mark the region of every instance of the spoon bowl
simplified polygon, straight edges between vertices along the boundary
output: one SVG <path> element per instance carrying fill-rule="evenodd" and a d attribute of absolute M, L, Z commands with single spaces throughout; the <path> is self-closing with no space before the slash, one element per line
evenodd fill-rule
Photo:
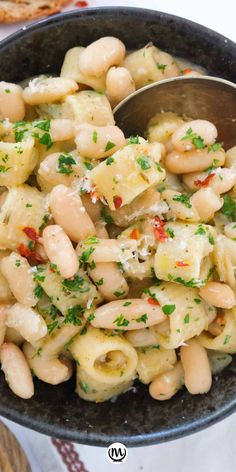
<path fill-rule="evenodd" d="M 122 101 L 114 110 L 116 125 L 122 129 L 126 136 L 137 135 L 144 136 L 149 120 L 158 113 L 165 112 L 173 112 L 191 119 L 203 119 L 208 120 L 214 123 L 218 130 L 218 139 L 223 143 L 226 150 L 236 144 L 236 85 L 229 81 L 223 79 L 206 76 L 201 77 L 178 77 L 169 79 L 149 85 L 135 92 Z"/>

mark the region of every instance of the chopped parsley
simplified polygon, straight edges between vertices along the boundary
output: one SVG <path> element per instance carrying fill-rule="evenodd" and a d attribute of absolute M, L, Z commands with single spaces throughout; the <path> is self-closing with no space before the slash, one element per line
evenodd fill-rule
<path fill-rule="evenodd" d="M 116 144 L 110 141 L 108 141 L 105 148 L 105 152 L 107 152 L 112 149 L 116 146 Z"/>
<path fill-rule="evenodd" d="M 89 237 L 84 241 L 85 246 L 86 245 L 98 244 L 99 243 L 99 239 L 97 237 L 93 236 Z"/>
<path fill-rule="evenodd" d="M 231 337 L 232 336 L 227 334 L 225 337 L 223 344 L 225 345 L 228 344 L 231 338 Z"/>
<path fill-rule="evenodd" d="M 96 281 L 95 282 L 96 285 L 99 286 L 103 285 L 104 283 L 104 279 L 102 278 Z"/>
<path fill-rule="evenodd" d="M 62 281 L 62 285 L 64 290 L 70 292 L 77 292 L 84 293 L 88 292 L 90 288 L 89 284 L 83 277 L 76 275 L 74 278 L 70 279 L 65 279 Z"/>
<path fill-rule="evenodd" d="M 236 204 L 234 200 L 228 195 L 224 195 L 223 198 L 224 199 L 224 203 L 220 211 L 229 219 L 233 221 L 235 221 L 236 217 Z"/>
<path fill-rule="evenodd" d="M 94 252 L 95 248 L 93 247 L 89 247 L 84 251 L 83 251 L 79 259 L 80 263 L 80 266 L 82 266 L 82 265 L 87 263 L 89 261 L 90 255 Z"/>
<path fill-rule="evenodd" d="M 142 156 L 137 157 L 137 162 L 143 171 L 147 170 L 151 168 L 151 165 L 149 161 L 149 157 L 144 155 L 140 155 Z"/>
<path fill-rule="evenodd" d="M 92 313 L 88 316 L 87 321 L 88 323 L 89 321 L 89 323 L 95 319 L 95 315 L 96 314 Z"/>
<path fill-rule="evenodd" d="M 175 234 L 173 230 L 171 228 L 167 228 L 166 231 L 166 233 L 171 237 L 169 238 L 173 238 L 171 239 L 175 238 Z"/>
<path fill-rule="evenodd" d="M 51 126 L 50 120 L 46 119 L 44 120 L 43 120 L 39 122 L 34 123 L 34 127 L 35 127 L 44 131 L 47 132 L 50 130 L 50 126 Z"/>
<path fill-rule="evenodd" d="M 214 245 L 215 243 L 214 237 L 210 234 L 208 237 L 208 240 L 211 245 Z"/>
<path fill-rule="evenodd" d="M 10 91 L 12 90 L 8 89 L 3 90 L 6 92 L 4 93 L 10 94 L 12 92 Z"/>
<path fill-rule="evenodd" d="M 55 321 L 47 325 L 48 334 L 51 334 L 58 326 L 58 321 Z"/>
<path fill-rule="evenodd" d="M 162 305 L 162 310 L 164 314 L 168 316 L 169 315 L 170 315 L 175 311 L 176 307 L 176 305 L 174 304 L 167 304 L 163 306 Z"/>
<path fill-rule="evenodd" d="M 68 310 L 64 320 L 64 323 L 67 324 L 69 323 L 77 326 L 81 326 L 82 324 L 81 316 L 82 317 L 84 313 L 84 309 L 81 305 L 77 305 L 69 309 Z"/>
<path fill-rule="evenodd" d="M 45 214 L 42 219 L 42 223 L 39 228 L 39 231 L 42 232 L 45 227 L 46 227 L 48 222 L 49 222 L 50 218 L 50 215 L 49 214 Z"/>
<path fill-rule="evenodd" d="M 103 207 L 101 211 L 101 215 L 102 219 L 106 222 L 105 223 L 109 224 L 113 224 L 114 222 L 114 221 L 111 215 L 107 214 L 106 211 L 105 207 Z"/>
<path fill-rule="evenodd" d="M 199 281 L 194 279 L 188 280 L 190 281 L 185 281 L 183 278 L 179 277 L 174 277 L 170 274 L 168 274 L 168 280 L 174 282 L 179 283 L 185 286 L 186 287 L 198 288 L 199 286 Z"/>
<path fill-rule="evenodd" d="M 165 70 L 167 66 L 167 64 L 157 63 L 156 64 L 157 69 L 162 71 L 164 73 Z"/>
<path fill-rule="evenodd" d="M 215 152 L 221 149 L 222 148 L 222 144 L 218 142 L 215 143 L 208 147 L 208 152 Z"/>
<path fill-rule="evenodd" d="M 145 323 L 146 323 L 148 319 L 148 315 L 147 314 L 143 314 L 141 317 L 136 319 L 137 324 L 138 323 L 142 323 L 140 322 Z"/>
<path fill-rule="evenodd" d="M 85 166 L 87 170 L 92 170 L 93 169 L 93 165 L 90 163 L 92 162 L 84 161 L 84 166 Z"/>
<path fill-rule="evenodd" d="M 60 275 L 60 270 L 59 272 L 57 264 L 51 263 L 50 263 L 49 267 L 51 272 L 53 272 L 59 275 Z"/>
<path fill-rule="evenodd" d="M 114 294 L 114 296 L 118 297 L 117 298 L 121 297 L 125 295 L 125 291 L 115 291 Z"/>
<path fill-rule="evenodd" d="M 190 317 L 188 313 L 187 313 L 184 318 L 184 324 L 188 324 L 190 320 Z"/>
<path fill-rule="evenodd" d="M 15 266 L 18 267 L 22 266 L 21 265 L 21 262 L 18 258 L 15 262 Z"/>
<path fill-rule="evenodd" d="M 206 233 L 206 232 L 205 228 L 201 225 L 200 224 L 194 234 L 197 235 L 205 235 Z"/>
<path fill-rule="evenodd" d="M 76 163 L 76 162 L 72 155 L 68 153 L 63 153 L 65 154 L 61 154 L 58 159 L 58 167 L 57 172 L 60 173 L 69 175 L 74 172 L 73 171 L 72 166 L 77 164 Z"/>
<path fill-rule="evenodd" d="M 32 204 L 28 203 L 24 206 L 26 206 L 26 208 L 32 208 Z"/>
<path fill-rule="evenodd" d="M 84 393 L 88 393 L 89 391 L 89 385 L 87 383 L 80 381 L 79 384 L 81 388 L 84 392 Z"/>
<path fill-rule="evenodd" d="M 42 274 L 42 273 L 45 269 L 42 267 L 38 266 L 36 271 L 35 272 L 33 277 L 35 282 L 44 282 L 45 280 L 45 276 L 40 274 Z"/>
<path fill-rule="evenodd" d="M 200 304 L 201 303 L 201 299 L 197 298 L 195 298 L 194 301 L 196 304 Z"/>
<path fill-rule="evenodd" d="M 34 292 L 35 296 L 39 299 L 41 299 L 43 295 L 43 290 L 41 286 L 39 285 L 37 285 L 34 290 Z"/>
<path fill-rule="evenodd" d="M 81 336 L 86 334 L 87 332 L 87 326 L 85 325 L 82 329 L 80 333 Z"/>
<path fill-rule="evenodd" d="M 130 325 L 129 324 L 129 321 L 126 319 L 125 318 L 123 314 L 120 314 L 114 321 L 113 323 L 117 325 L 117 327 L 121 327 Z"/>
<path fill-rule="evenodd" d="M 95 144 L 97 144 L 98 134 L 96 130 L 93 131 L 92 139 Z"/>
<path fill-rule="evenodd" d="M 130 306 L 132 303 L 133 302 L 128 302 L 128 301 L 124 303 L 123 306 L 126 307 Z"/>
<path fill-rule="evenodd" d="M 140 144 L 139 137 L 138 135 L 134 136 L 130 136 L 128 143 L 129 144 Z"/>
<path fill-rule="evenodd" d="M 110 166 L 113 162 L 114 164 L 114 158 L 112 157 L 108 157 L 110 158 L 107 158 L 105 162 L 107 166 Z"/>
<path fill-rule="evenodd" d="M 191 208 L 192 206 L 191 202 L 190 204 L 190 199 L 188 195 L 186 194 L 183 194 L 179 195 L 174 195 L 172 199 L 174 201 L 175 201 L 182 203 L 186 208 Z"/>

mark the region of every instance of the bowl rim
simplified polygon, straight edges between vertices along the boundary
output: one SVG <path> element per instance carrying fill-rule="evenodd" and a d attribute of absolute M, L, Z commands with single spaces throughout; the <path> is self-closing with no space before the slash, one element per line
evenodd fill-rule
<path fill-rule="evenodd" d="M 98 13 L 107 15 L 113 12 L 117 12 L 120 14 L 125 16 L 126 13 L 132 13 L 137 16 L 144 17 L 144 15 L 156 15 L 160 17 L 164 17 L 170 20 L 177 21 L 180 23 L 187 23 L 194 29 L 206 32 L 219 41 L 224 45 L 227 44 L 227 46 L 235 49 L 235 59 L 236 57 L 236 43 L 227 37 L 216 31 L 201 24 L 183 17 L 160 11 L 146 8 L 123 6 L 100 6 L 96 7 L 90 7 L 82 9 L 75 9 L 65 12 L 60 13 L 38 20 L 29 23 L 23 26 L 16 31 L 0 41 L 0 49 L 4 49 L 4 47 L 25 36 L 29 33 L 41 28 L 58 23 L 65 20 L 75 17 L 88 16 Z"/>
<path fill-rule="evenodd" d="M 16 410 L 0 404 L 0 415 L 31 429 L 50 436 L 72 441 L 82 444 L 94 446 L 105 447 L 114 442 L 122 442 L 129 447 L 145 446 L 174 440 L 200 431 L 210 426 L 227 417 L 236 411 L 236 397 L 229 401 L 219 409 L 193 421 L 187 421 L 182 425 L 169 428 L 161 431 L 149 433 L 132 434 L 128 436 L 120 435 L 110 435 L 102 433 L 78 431 L 58 426 L 31 416 L 22 416 L 20 410 Z M 137 17 L 153 16 L 166 18 L 175 22 L 189 24 L 194 31 L 205 33 L 218 43 L 219 47 L 228 46 L 232 51 L 232 55 L 236 57 L 236 43 L 231 40 L 220 33 L 189 19 L 152 9 L 133 7 L 103 6 L 105 7 L 91 7 L 83 9 L 76 9 L 29 23 L 10 35 L 0 41 L 0 51 L 5 49 L 13 43 L 25 37 L 29 34 L 40 29 L 78 17 L 92 16 L 97 14 L 102 15 L 119 14 L 124 16 L 131 13 Z"/>

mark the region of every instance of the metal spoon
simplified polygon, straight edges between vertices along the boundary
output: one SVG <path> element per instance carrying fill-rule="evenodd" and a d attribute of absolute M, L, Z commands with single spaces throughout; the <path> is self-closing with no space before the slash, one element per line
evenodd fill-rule
<path fill-rule="evenodd" d="M 230 82 L 223 79 L 206 76 L 193 78 L 181 77 L 173 78 L 152 84 L 138 90 L 119 103 L 114 110 L 116 124 L 122 129 L 126 136 L 137 135 L 144 136 L 149 120 L 156 114 L 162 112 L 173 112 L 191 119 L 203 119 L 208 120 L 214 123 L 218 130 L 218 140 L 223 142 L 226 150 L 235 145 L 236 145 L 236 84 Z"/>

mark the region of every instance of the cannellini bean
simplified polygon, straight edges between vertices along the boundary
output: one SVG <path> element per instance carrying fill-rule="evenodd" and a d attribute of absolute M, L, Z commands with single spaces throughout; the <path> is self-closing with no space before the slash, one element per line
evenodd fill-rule
<path fill-rule="evenodd" d="M 98 197 L 95 191 L 95 194 L 91 193 L 92 194 L 85 194 L 81 195 L 81 199 L 86 211 L 90 217 L 93 222 L 95 223 L 100 219 L 101 215 L 102 206 L 101 202 L 98 198 Z"/>
<path fill-rule="evenodd" d="M 74 130 L 74 125 L 73 120 L 67 119 L 52 119 L 50 123 L 50 132 L 51 138 L 53 142 L 60 141 L 64 141 L 69 140 L 74 138 L 75 131 Z"/>
<path fill-rule="evenodd" d="M 105 299 L 110 301 L 115 300 L 120 297 L 127 296 L 129 289 L 128 285 L 125 279 L 120 270 L 115 262 L 100 262 L 102 263 L 97 263 L 95 268 L 89 271 L 89 275 L 97 286 L 99 291 Z"/>
<path fill-rule="evenodd" d="M 76 163 L 71 166 L 71 173 L 69 174 L 61 173 L 59 165 L 60 161 L 59 162 L 60 157 L 63 153 L 57 152 L 59 153 L 54 153 L 50 154 L 46 157 L 43 160 L 40 164 L 38 171 L 38 180 L 39 184 L 42 188 L 46 187 L 51 188 L 56 185 L 63 184 L 67 186 L 71 185 L 75 177 L 81 175 L 82 170 L 77 158 L 72 154 L 73 159 Z"/>
<path fill-rule="evenodd" d="M 236 303 L 235 295 L 231 287 L 226 284 L 217 282 L 210 281 L 204 286 L 200 288 L 200 296 L 209 304 L 221 308 L 227 309 L 231 309 Z"/>
<path fill-rule="evenodd" d="M 223 166 L 225 161 L 225 153 L 223 149 L 216 151 L 208 152 L 208 149 L 199 149 L 182 153 L 178 151 L 174 151 L 168 154 L 165 158 L 165 163 L 167 170 L 175 174 L 187 174 L 191 172 L 198 172 L 203 171 L 214 164 L 216 168 L 217 167 Z"/>
<path fill-rule="evenodd" d="M 21 350 L 17 346 L 12 343 L 4 343 L 1 349 L 0 354 L 0 358 L 2 366 L 2 369 L 5 375 L 6 380 L 11 390 L 19 397 L 24 399 L 28 399 L 32 397 L 34 393 L 34 387 L 31 372 L 26 360 Z"/>
<path fill-rule="evenodd" d="M 55 102 L 61 99 L 65 96 L 72 93 L 76 92 L 78 89 L 78 85 L 74 80 L 66 78 L 61 77 L 41 78 L 40 77 L 30 81 L 28 86 L 24 89 L 23 93 L 23 97 L 26 103 L 30 105 L 37 105 L 45 103 L 50 103 Z"/>
<path fill-rule="evenodd" d="M 131 330 L 126 333 L 125 334 L 125 338 L 135 347 L 142 347 L 151 346 L 157 344 L 157 339 L 156 335 L 151 329 L 147 328 L 141 328 L 143 329 L 135 330 Z M 159 325 L 162 324 L 161 322 Z"/>
<path fill-rule="evenodd" d="M 6 325 L 7 318 L 9 307 L 10 309 L 10 305 L 5 304 L 1 304 L 0 307 L 0 347 L 1 347 L 4 341 L 6 333 L 7 328 Z"/>
<path fill-rule="evenodd" d="M 78 260 L 75 251 L 71 242 L 69 238 L 62 228 L 58 225 L 49 225 L 44 229 L 42 237 L 42 242 L 46 253 L 49 259 L 52 263 L 56 264 L 60 273 L 64 278 L 68 278 L 73 277 L 78 270 Z"/>
<path fill-rule="evenodd" d="M 206 393 L 210 390 L 212 382 L 212 377 L 210 365 L 208 358 L 206 349 L 195 339 L 191 339 L 187 341 L 187 346 L 181 346 L 180 351 L 180 356 L 184 371 L 185 385 L 188 391 L 192 394 L 201 394 Z"/>
<path fill-rule="evenodd" d="M 121 262 L 133 258 L 133 252 L 137 250 L 137 241 L 133 239 L 124 239 L 120 240 L 112 239 L 98 239 L 96 243 L 92 245 L 93 251 L 89 257 L 88 262 L 94 261 L 95 263 L 100 262 Z M 86 244 L 82 243 L 77 246 L 76 251 L 79 256 L 83 255 L 82 254 L 88 247 Z"/>
<path fill-rule="evenodd" d="M 49 384 L 56 385 L 68 380 L 72 374 L 72 365 L 68 359 L 67 362 L 60 360 L 56 357 L 50 358 L 45 357 L 39 353 L 37 351 L 32 345 L 28 343 L 24 343 L 23 347 L 23 351 L 29 364 L 31 368 L 39 379 Z"/>
<path fill-rule="evenodd" d="M 54 187 L 49 198 L 49 204 L 55 223 L 61 226 L 70 239 L 76 242 L 78 242 L 90 236 L 95 234 L 95 228 L 93 223 L 86 210 L 78 193 L 69 188 L 64 185 L 59 185 Z"/>
<path fill-rule="evenodd" d="M 2 273 L 8 282 L 11 291 L 18 302 L 30 307 L 36 305 L 38 300 L 34 292 L 36 285 L 34 281 L 32 269 L 27 260 L 27 259 L 19 255 L 18 253 L 12 252 L 10 255 L 3 258 L 0 263 L 0 268 Z"/>
<path fill-rule="evenodd" d="M 178 362 L 173 369 L 156 377 L 149 386 L 149 393 L 152 398 L 156 400 L 163 401 L 172 398 L 183 385 L 184 383 L 184 373 L 183 368 L 181 362 Z"/>
<path fill-rule="evenodd" d="M 148 327 L 163 322 L 166 317 L 162 311 L 161 307 L 152 305 L 142 299 L 127 299 L 123 300 L 118 300 L 110 302 L 96 309 L 94 314 L 95 318 L 90 323 L 95 327 L 109 329 L 122 329 L 127 330 L 140 329 L 144 327 Z"/>
<path fill-rule="evenodd" d="M 206 120 L 202 120 L 198 119 L 185 123 L 178 128 L 173 134 L 171 139 L 174 147 L 177 151 L 181 152 L 194 150 L 196 148 L 194 144 L 194 137 L 198 137 L 202 138 L 206 146 L 212 145 L 215 141 L 217 137 L 217 130 L 214 124 Z M 189 134 L 189 138 L 185 139 L 188 135 Z"/>
<path fill-rule="evenodd" d="M 82 53 L 79 59 L 79 66 L 82 73 L 91 76 L 99 77 L 108 70 L 111 66 L 115 65 L 119 65 L 123 60 L 125 56 L 125 46 L 118 38 L 112 37 L 103 37 L 90 44 Z"/>
<path fill-rule="evenodd" d="M 227 192 L 235 185 L 236 177 L 235 173 L 231 169 L 223 168 L 219 168 L 214 171 L 214 170 L 209 174 L 205 172 L 201 173 L 193 173 L 187 174 L 183 176 L 183 182 L 192 190 L 197 190 L 201 187 L 209 187 L 213 189 L 216 194 L 219 194 Z"/>
<path fill-rule="evenodd" d="M 211 188 L 202 188 L 193 194 L 190 200 L 191 204 L 195 207 L 199 215 L 199 216 L 202 221 L 207 221 L 211 220 L 214 216 L 215 212 L 219 210 L 223 205 L 223 199 L 219 198 Z"/>
<path fill-rule="evenodd" d="M 12 122 L 19 121 L 23 120 L 25 115 L 25 106 L 22 94 L 22 90 L 20 86 L 2 81 L 0 83 L 0 118 L 8 119 Z"/>
<path fill-rule="evenodd" d="M 82 155 L 90 158 L 98 159 L 109 156 L 121 148 L 125 146 L 126 142 L 125 137 L 121 129 L 116 126 L 93 126 L 90 124 L 85 123 L 77 126 L 75 131 L 76 133 L 76 138 L 75 140 L 78 152 Z"/>
<path fill-rule="evenodd" d="M 108 72 L 106 78 L 106 91 L 108 95 L 110 100 L 115 104 L 121 101 L 129 95 L 135 91 L 135 84 L 129 71 L 124 67 L 112 67 Z"/>
<path fill-rule="evenodd" d="M 82 320 L 82 325 L 64 324 L 52 334 L 48 335 L 40 344 L 41 350 L 41 357 L 47 358 L 51 357 L 56 357 L 60 354 L 64 347 L 66 343 L 68 343 L 74 336 L 80 332 L 86 321 Z"/>
<path fill-rule="evenodd" d="M 232 223 L 228 223 L 224 228 L 224 232 L 225 234 L 228 238 L 236 240 L 236 223 L 234 222 Z"/>
<path fill-rule="evenodd" d="M 181 196 L 181 193 L 173 190 L 165 190 L 162 194 L 162 198 L 166 201 L 170 209 L 178 219 L 189 221 L 199 221 L 199 215 L 196 209 L 193 205 L 190 208 L 185 205 L 180 201 L 176 201 L 173 199 L 177 196 Z"/>
<path fill-rule="evenodd" d="M 16 302 L 12 307 L 8 309 L 6 325 L 11 328 L 15 329 L 22 335 L 24 339 L 30 342 L 35 342 L 47 335 L 47 327 L 46 323 L 41 315 L 37 311 L 22 304 Z"/>

